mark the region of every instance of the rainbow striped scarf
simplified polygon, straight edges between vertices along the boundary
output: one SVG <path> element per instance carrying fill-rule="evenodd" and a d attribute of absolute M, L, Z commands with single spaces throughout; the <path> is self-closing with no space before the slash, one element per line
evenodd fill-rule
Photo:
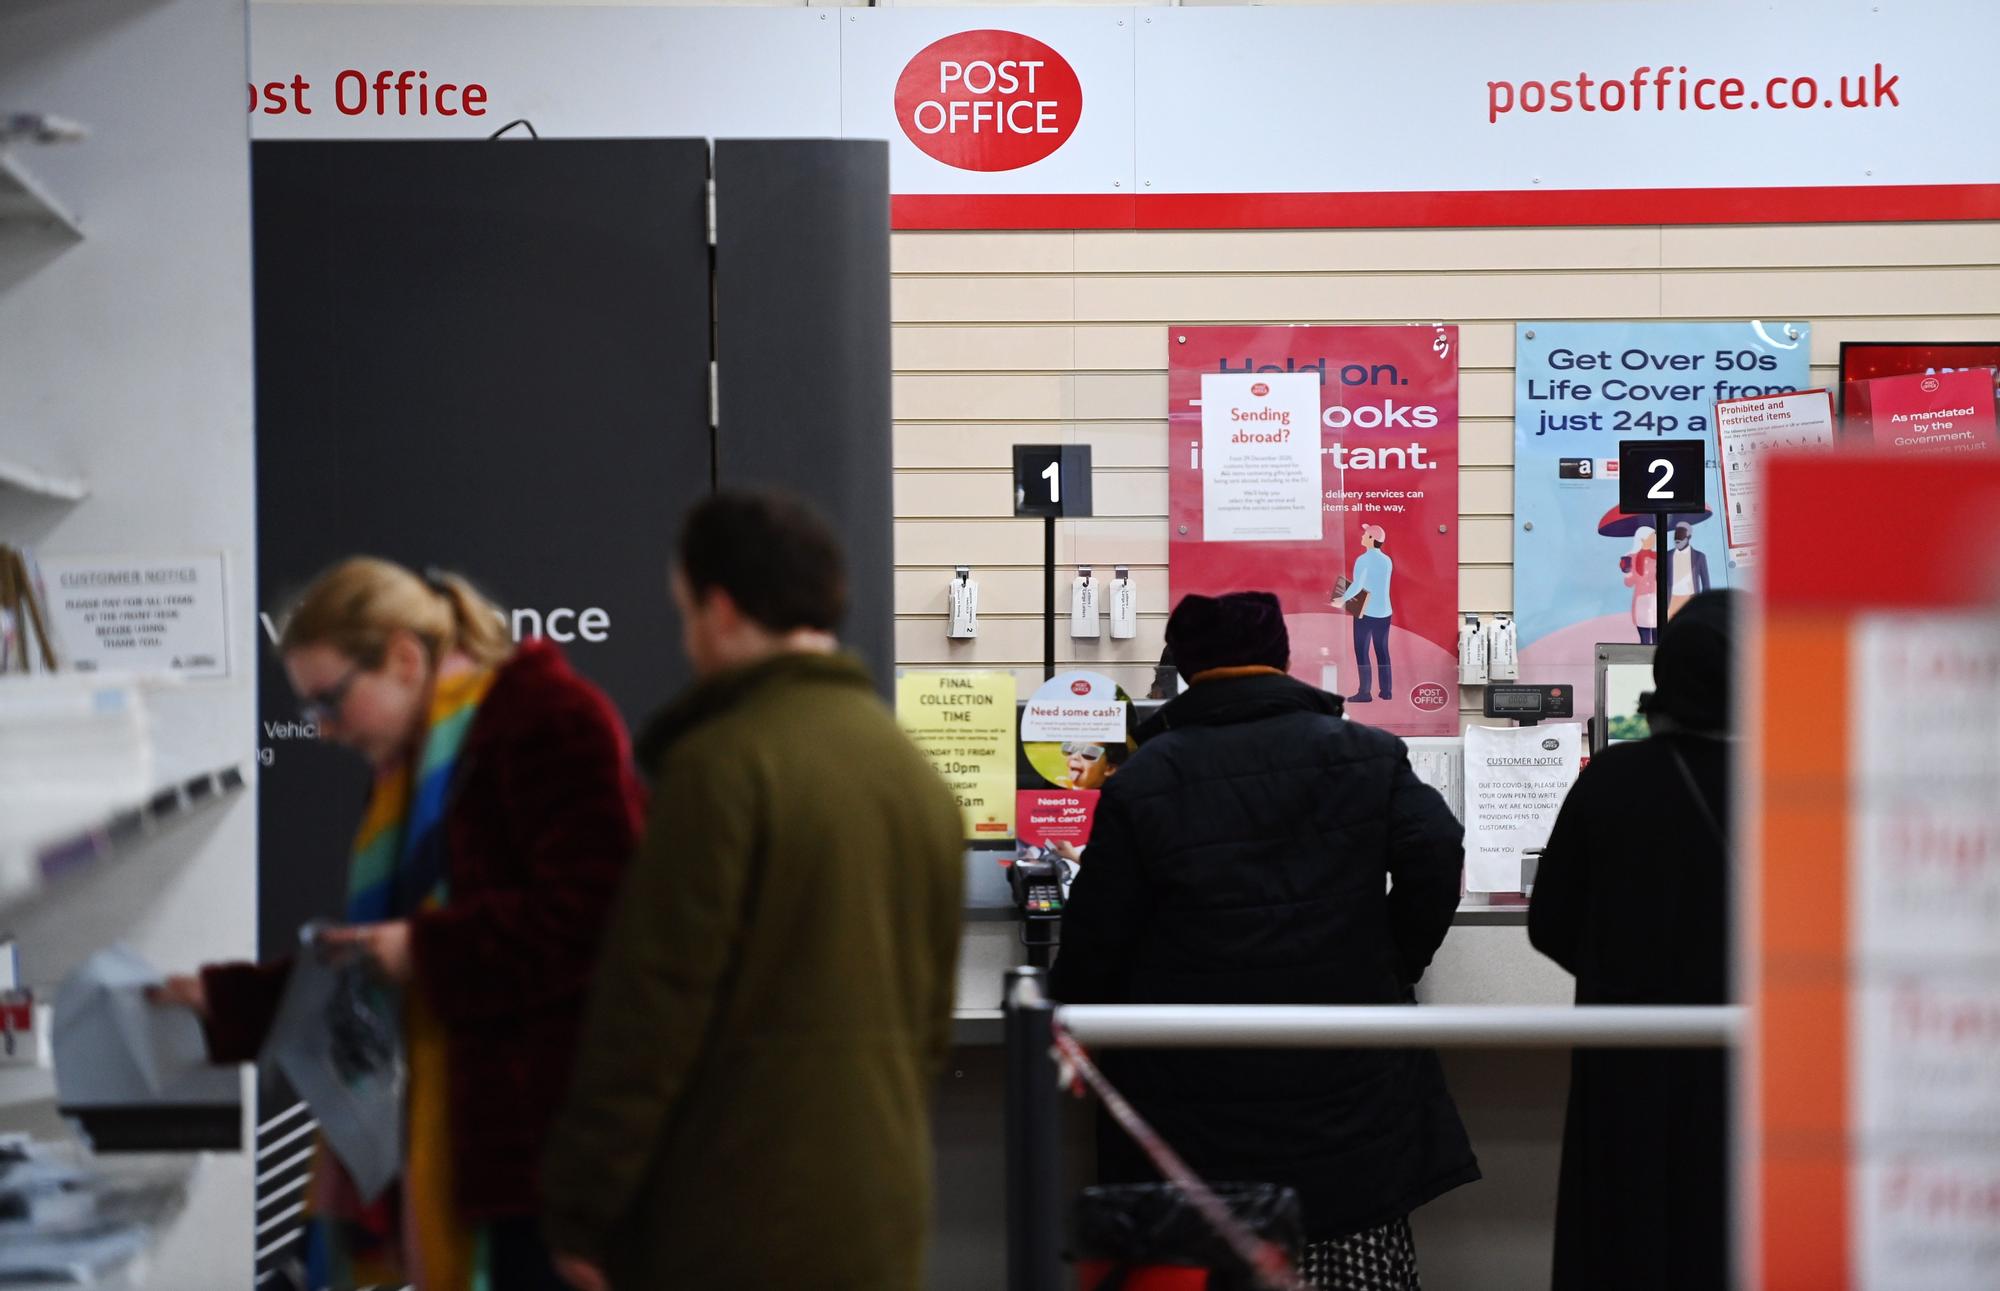
<path fill-rule="evenodd" d="M 398 1285 L 418 1270 L 424 1287 L 455 1291 L 477 1285 L 483 1260 L 478 1238 L 457 1221 L 450 1201 L 447 1085 L 443 1032 L 414 990 L 405 999 L 406 1054 L 409 1066 L 406 1166 L 400 1209 L 393 1197 L 363 1208 L 344 1178 L 330 1153 L 320 1153 L 320 1183 L 308 1263 L 314 1286 Z M 383 923 L 445 905 L 449 901 L 447 820 L 452 784 L 463 743 L 496 676 L 489 668 L 442 678 L 435 686 L 417 764 L 391 767 L 378 774 L 351 854 L 346 915 L 351 924 Z"/>
<path fill-rule="evenodd" d="M 426 907 L 445 905 L 449 897 L 445 861 L 445 819 L 451 785 L 462 743 L 495 676 L 484 668 L 442 679 L 435 686 L 420 758 L 415 768 L 393 767 L 378 775 L 351 854 L 346 915 L 349 923 L 364 924 L 406 917 Z"/>

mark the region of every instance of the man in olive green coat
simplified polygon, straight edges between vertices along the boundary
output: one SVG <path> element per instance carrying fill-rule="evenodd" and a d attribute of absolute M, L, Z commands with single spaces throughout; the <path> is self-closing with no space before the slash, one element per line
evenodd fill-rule
<path fill-rule="evenodd" d="M 920 1284 L 931 1209 L 930 1100 L 949 1039 L 962 900 L 964 827 L 955 799 L 876 696 L 864 668 L 839 652 L 833 631 L 845 608 L 839 543 L 809 510 L 778 497 L 723 494 L 697 507 L 683 534 L 673 583 L 698 684 L 650 726 L 638 748 L 658 779 L 651 823 L 609 930 L 567 1106 L 557 1124 L 545 1171 L 547 1228 L 561 1274 L 580 1291 L 786 1291 L 913 1291 Z"/>

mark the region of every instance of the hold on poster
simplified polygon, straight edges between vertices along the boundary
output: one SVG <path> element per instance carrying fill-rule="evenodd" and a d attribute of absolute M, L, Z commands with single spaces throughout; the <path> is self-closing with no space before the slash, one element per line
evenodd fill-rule
<path fill-rule="evenodd" d="M 1580 695 L 1591 696 L 1597 643 L 1652 644 L 1658 631 L 1657 588 L 1666 579 L 1672 592 L 1669 613 L 1701 591 L 1731 586 L 1734 569 L 1722 519 L 1713 419 L 1717 401 L 1798 391 L 1809 386 L 1810 325 L 1796 321 L 1716 323 L 1522 323 L 1516 337 L 1514 589 L 1522 681 L 1575 686 Z M 1618 443 L 1656 435 L 1709 440 L 1707 510 L 1669 516 L 1663 533 L 1657 518 L 1619 513 Z"/>
<path fill-rule="evenodd" d="M 1406 735 L 1457 735 L 1456 618 L 1458 587 L 1458 333 L 1451 325 L 1408 326 L 1176 328 L 1169 330 L 1170 597 L 1264 589 L 1280 597 L 1290 637 L 1292 675 L 1349 698 L 1352 717 Z M 1204 377 L 1306 374 L 1317 388 L 1320 536 L 1265 539 L 1242 509 L 1241 491 L 1231 496 L 1229 532 L 1205 532 Z M 1246 385 L 1244 398 L 1282 401 L 1289 383 L 1274 382 L 1263 395 Z M 1273 493 L 1273 506 L 1292 507 L 1289 489 Z M 1286 516 L 1281 533 L 1310 533 Z"/>

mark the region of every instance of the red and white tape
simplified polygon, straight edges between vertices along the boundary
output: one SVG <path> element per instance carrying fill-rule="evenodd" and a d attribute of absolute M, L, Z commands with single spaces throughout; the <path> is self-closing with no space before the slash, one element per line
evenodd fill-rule
<path fill-rule="evenodd" d="M 1059 1066 L 1059 1082 L 1080 1098 L 1084 1085 L 1095 1093 L 1113 1118 L 1144 1152 L 1167 1181 L 1180 1189 L 1192 1206 L 1256 1278 L 1265 1291 L 1312 1291 L 1280 1247 L 1254 1233 L 1230 1212 L 1226 1204 L 1203 1182 L 1101 1073 L 1079 1042 L 1058 1026 L 1054 1029 L 1052 1054 Z"/>

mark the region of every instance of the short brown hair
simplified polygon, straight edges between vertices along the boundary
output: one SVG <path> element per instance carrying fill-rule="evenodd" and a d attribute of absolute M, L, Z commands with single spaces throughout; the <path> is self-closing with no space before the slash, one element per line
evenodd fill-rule
<path fill-rule="evenodd" d="M 782 493 L 762 491 L 722 492 L 701 501 L 686 518 L 678 548 L 679 568 L 697 597 L 715 588 L 727 593 L 744 615 L 768 631 L 837 630 L 847 610 L 847 578 L 841 544 L 828 523 L 804 501 Z"/>

